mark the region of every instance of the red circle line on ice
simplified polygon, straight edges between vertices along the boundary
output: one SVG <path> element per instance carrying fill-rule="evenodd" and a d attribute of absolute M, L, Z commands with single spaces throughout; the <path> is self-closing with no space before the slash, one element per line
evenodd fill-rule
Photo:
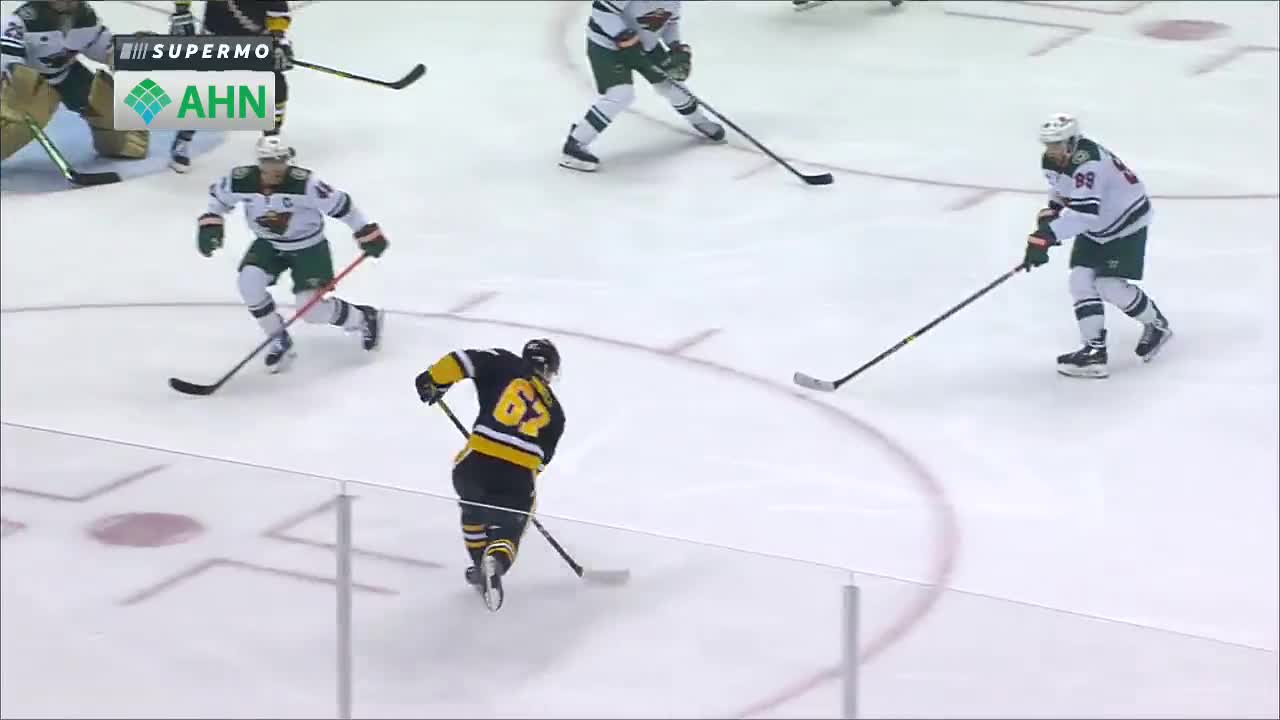
<path fill-rule="evenodd" d="M 463 316 L 453 312 L 427 312 L 386 309 L 387 314 L 423 320 L 434 320 L 519 329 L 555 337 L 565 337 L 680 362 L 723 377 L 746 383 L 802 403 L 827 419 L 866 440 L 870 449 L 879 449 L 898 465 L 927 502 L 933 530 L 928 575 L 921 581 L 906 581 L 899 578 L 888 578 L 920 586 L 922 591 L 887 627 L 863 646 L 860 659 L 865 665 L 899 642 L 935 608 L 952 576 L 957 563 L 960 533 L 956 511 L 941 483 L 917 457 L 878 428 L 843 409 L 820 401 L 796 389 L 784 379 L 767 378 L 709 360 L 681 354 L 690 343 L 664 347 L 598 335 L 585 331 L 549 327 L 499 319 Z M 66 312 L 161 309 L 241 309 L 243 304 L 232 302 L 177 301 L 166 302 L 81 303 L 0 308 L 0 315 Z M 829 667 L 816 670 L 755 701 L 745 704 L 733 717 L 749 717 L 769 711 L 839 677 L 839 667 Z M 869 576 L 884 577 L 856 571 Z"/>

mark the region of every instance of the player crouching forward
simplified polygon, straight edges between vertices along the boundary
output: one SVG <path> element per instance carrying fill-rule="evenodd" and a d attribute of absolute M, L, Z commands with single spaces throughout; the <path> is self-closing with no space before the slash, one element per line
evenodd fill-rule
<path fill-rule="evenodd" d="M 632 81 L 632 71 L 638 72 L 701 134 L 715 142 L 724 141 L 725 132 L 722 126 L 708 119 L 699 108 L 698 102 L 676 87 L 667 77 L 682 82 L 689 77 L 691 70 L 691 49 L 680 38 L 679 25 L 681 6 L 680 0 L 594 0 L 587 31 L 587 55 L 600 97 L 587 112 L 583 120 L 572 126 L 562 150 L 561 167 L 590 172 L 597 169 L 600 160 L 586 148 L 634 101 L 635 93 Z"/>
<path fill-rule="evenodd" d="M 1076 118 L 1059 112 L 1043 123 L 1038 136 L 1045 147 L 1041 165 L 1050 186 L 1049 207 L 1038 212 L 1037 229 L 1029 237 L 1023 264 L 1028 270 L 1048 262 L 1048 248 L 1061 243 L 1061 238 L 1074 236 L 1070 265 L 1069 285 L 1084 348 L 1058 357 L 1058 372 L 1073 377 L 1100 378 L 1108 377 L 1104 299 L 1145 326 L 1135 352 L 1144 362 L 1150 361 L 1172 336 L 1169 324 L 1154 302 L 1130 280 L 1142 280 L 1147 230 L 1153 212 L 1144 184 L 1118 157 L 1099 144 L 1083 136 Z"/>
<path fill-rule="evenodd" d="M 335 217 L 351 227 L 363 253 L 376 258 L 386 250 L 388 243 L 377 224 L 368 221 L 348 194 L 321 181 L 309 170 L 289 164 L 295 152 L 276 136 L 263 136 L 256 145 L 258 164 L 238 167 L 210 187 L 208 211 L 199 217 L 198 250 L 207 258 L 224 243 L 224 215 L 243 203 L 245 219 L 255 237 L 238 268 L 238 287 L 243 300 L 266 334 L 275 338 L 264 360 L 272 373 L 284 370 L 295 355 L 291 338 L 268 290 L 285 270 L 291 271 L 294 295 L 300 308 L 334 279 L 332 256 L 324 231 L 324 216 Z M 329 323 L 350 332 L 361 332 L 365 351 L 378 347 L 383 325 L 383 313 L 369 305 L 356 305 L 332 296 L 317 302 L 302 318 L 311 323 Z"/>
<path fill-rule="evenodd" d="M 550 387 L 560 370 L 560 353 L 549 339 L 534 339 L 526 343 L 520 356 L 503 349 L 461 350 L 449 353 L 416 377 L 415 385 L 421 401 L 434 405 L 454 383 L 465 378 L 473 378 L 480 407 L 466 446 L 454 461 L 453 485 L 460 498 L 462 533 L 472 564 L 466 571 L 466 580 L 480 591 L 491 612 L 500 609 L 504 595 L 501 578 L 511 567 L 535 501 L 535 479 L 551 461 L 565 426 L 564 410 Z"/>

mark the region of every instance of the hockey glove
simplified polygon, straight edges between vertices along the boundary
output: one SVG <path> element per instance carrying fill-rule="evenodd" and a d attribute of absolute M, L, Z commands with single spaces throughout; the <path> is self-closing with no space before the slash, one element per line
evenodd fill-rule
<path fill-rule="evenodd" d="M 224 232 L 224 221 L 222 217 L 214 213 L 207 213 L 199 217 L 197 244 L 200 254 L 206 257 L 211 257 L 215 251 L 223 246 Z"/>
<path fill-rule="evenodd" d="M 415 387 L 421 401 L 429 405 L 433 405 L 440 400 L 451 386 L 437 384 L 428 369 L 419 374 L 415 379 Z"/>
<path fill-rule="evenodd" d="M 195 20 L 188 6 L 185 9 L 177 10 L 170 16 L 170 34 L 178 36 L 192 36 L 196 35 Z"/>
<path fill-rule="evenodd" d="M 377 258 L 388 248 L 388 241 L 382 233 L 377 223 L 369 223 L 353 234 L 364 254 Z"/>
<path fill-rule="evenodd" d="M 654 63 L 643 49 L 643 45 L 638 35 L 635 31 L 628 29 L 613 38 L 623 62 L 628 67 L 635 70 L 647 69 Z"/>
<path fill-rule="evenodd" d="M 688 79 L 691 73 L 691 48 L 685 43 L 676 43 L 671 45 L 665 62 L 661 66 L 671 79 L 682 82 Z"/>
<path fill-rule="evenodd" d="M 1049 227 L 1050 218 L 1041 217 L 1039 228 L 1028 237 L 1023 266 L 1027 271 L 1047 263 L 1049 259 L 1048 252 L 1049 247 L 1060 244 L 1053 232 Z"/>
<path fill-rule="evenodd" d="M 292 69 L 294 56 L 291 42 L 281 33 L 272 33 L 275 40 L 274 55 L 275 72 L 284 72 Z"/>

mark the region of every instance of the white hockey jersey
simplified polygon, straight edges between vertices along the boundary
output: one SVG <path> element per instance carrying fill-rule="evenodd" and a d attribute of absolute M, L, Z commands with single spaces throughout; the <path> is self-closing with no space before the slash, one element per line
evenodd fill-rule
<path fill-rule="evenodd" d="M 613 50 L 619 49 L 613 38 L 628 29 L 635 31 L 639 36 L 643 49 L 647 52 L 653 50 L 660 40 L 669 46 L 680 41 L 679 25 L 682 0 L 610 0 L 611 4 L 621 10 L 617 13 L 602 0 L 594 0 L 587 32 L 588 40 L 596 45 Z"/>
<path fill-rule="evenodd" d="M 28 2 L 19 7 L 13 14 L 4 17 L 0 31 L 0 66 L 7 72 L 13 64 L 25 64 L 36 70 L 52 85 L 57 85 L 65 79 L 77 55 L 82 53 L 96 62 L 108 63 L 113 39 L 112 34 L 100 23 L 96 14 L 87 2 L 81 2 L 73 13 L 65 14 L 55 12 L 47 2 Z"/>
<path fill-rule="evenodd" d="M 1143 183 L 1118 157 L 1092 140 L 1081 138 L 1066 166 L 1057 165 L 1044 157 L 1042 167 L 1050 186 L 1049 200 L 1064 205 L 1059 217 L 1050 223 L 1050 228 L 1059 240 L 1080 235 L 1100 243 L 1129 235 L 1149 225 L 1152 217 L 1151 203 Z"/>
<path fill-rule="evenodd" d="M 287 169 L 284 181 L 268 194 L 264 194 L 258 167 L 251 165 L 236 168 L 209 187 L 208 212 L 224 216 L 243 203 L 245 218 L 251 232 L 257 237 L 268 240 L 276 250 L 297 251 L 324 242 L 324 216 L 342 220 L 354 233 L 369 222 L 347 194 L 318 179 L 308 169 L 291 166 Z"/>

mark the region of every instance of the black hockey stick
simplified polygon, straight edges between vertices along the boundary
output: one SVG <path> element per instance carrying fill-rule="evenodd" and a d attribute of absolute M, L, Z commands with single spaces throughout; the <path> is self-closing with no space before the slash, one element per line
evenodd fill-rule
<path fill-rule="evenodd" d="M 177 378 L 169 378 L 169 384 L 174 390 L 188 395 L 205 396 L 213 394 L 225 384 L 247 364 L 271 344 L 279 333 L 282 333 L 321 300 L 347 275 L 363 262 L 369 255 L 362 254 L 339 273 L 307 302 L 302 305 L 284 324 L 279 332 L 268 337 L 219 379 L 215 383 L 207 385 L 194 383 Z"/>
<path fill-rule="evenodd" d="M 899 350 L 951 316 L 1006 281 L 1025 268 L 1025 264 L 1019 264 L 964 300 L 868 362 L 850 373 L 834 381 L 816 379 L 804 373 L 796 372 L 793 378 L 795 383 L 808 389 L 832 392 L 850 380 Z"/>
<path fill-rule="evenodd" d="M 534 515 L 530 514 L 529 518 L 535 527 L 557 553 L 574 572 L 579 577 L 585 580 L 605 584 L 616 585 L 629 581 L 630 571 L 625 569 L 619 570 L 597 570 L 585 568 L 574 560 L 568 552 L 550 533 Z M 463 436 L 469 438 L 469 432 L 445 402 L 441 399 L 436 403 Z"/>
<path fill-rule="evenodd" d="M 73 185 L 85 187 L 116 183 L 121 181 L 121 176 L 114 172 L 82 173 L 75 170 L 48 137 L 40 126 L 28 115 L 24 113 L 24 120 L 29 130 L 64 177 Z"/>
<path fill-rule="evenodd" d="M 421 78 L 426 73 L 426 67 L 420 63 L 414 66 L 409 73 L 397 81 L 384 81 L 324 66 L 295 59 L 292 64 L 299 66 L 341 77 L 360 81 L 397 90 L 403 89 Z"/>
<path fill-rule="evenodd" d="M 832 173 L 808 174 L 802 173 L 784 159 L 775 153 L 739 126 L 696 95 L 683 83 L 673 78 L 663 69 L 656 65 L 650 66 L 667 81 L 738 133 L 766 155 L 789 171 L 808 185 L 829 185 L 833 183 Z M 599 0 L 615 13 L 622 15 L 621 9 L 609 0 Z"/>

